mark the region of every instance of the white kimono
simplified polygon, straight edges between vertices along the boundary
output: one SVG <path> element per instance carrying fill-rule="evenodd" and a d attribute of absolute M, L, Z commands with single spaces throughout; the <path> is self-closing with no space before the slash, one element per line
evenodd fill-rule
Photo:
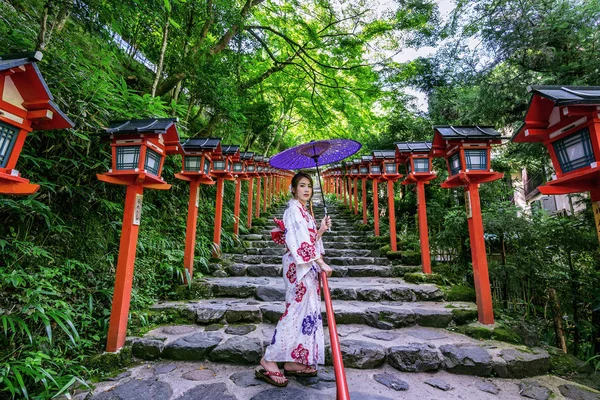
<path fill-rule="evenodd" d="M 303 204 L 295 199 L 288 201 L 288 207 L 284 213 L 283 220 L 285 227 L 285 242 L 287 250 L 283 257 L 283 274 L 286 290 L 286 308 L 278 323 L 272 338 L 271 345 L 267 347 L 265 354 L 265 360 L 279 362 L 296 362 L 314 367 L 324 363 L 324 342 L 319 280 L 320 267 L 313 261 L 324 255 L 324 247 L 321 239 L 317 240 L 317 227 L 314 219 Z"/>

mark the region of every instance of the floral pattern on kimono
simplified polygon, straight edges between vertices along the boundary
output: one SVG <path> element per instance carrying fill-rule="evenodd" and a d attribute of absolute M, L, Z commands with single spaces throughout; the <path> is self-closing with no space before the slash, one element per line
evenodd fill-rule
<path fill-rule="evenodd" d="M 324 363 L 324 341 L 319 281 L 320 268 L 314 261 L 325 253 L 322 240 L 317 239 L 317 227 L 314 219 L 302 203 L 292 198 L 289 202 L 283 217 L 285 228 L 285 242 L 287 251 L 283 257 L 283 275 L 286 291 L 285 310 L 278 323 L 271 341 L 265 352 L 265 359 L 269 361 L 284 362 L 296 362 L 315 367 Z"/>

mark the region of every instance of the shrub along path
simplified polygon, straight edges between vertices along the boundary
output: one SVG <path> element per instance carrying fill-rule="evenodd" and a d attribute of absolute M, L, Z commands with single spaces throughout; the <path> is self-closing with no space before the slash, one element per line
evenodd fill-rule
<path fill-rule="evenodd" d="M 481 341 L 445 329 L 467 323 L 477 314 L 474 303 L 445 301 L 443 293 L 437 285 L 408 283 L 401 278 L 410 267 L 394 266 L 372 248 L 371 234 L 358 230 L 353 219 L 333 205 L 334 231 L 326 235 L 326 259 L 336 272 L 330 282 L 343 355 L 352 399 L 445 398 L 477 399 L 496 398 L 531 398 L 542 399 L 585 390 L 569 382 L 546 374 L 550 367 L 550 356 L 545 350 L 495 341 Z M 213 266 L 212 276 L 196 280 L 190 290 L 182 291 L 181 301 L 159 303 L 153 307 L 155 312 L 176 318 L 180 324 L 160 327 L 140 337 L 129 338 L 133 355 L 147 362 L 127 371 L 111 381 L 97 384 L 93 399 L 287 399 L 335 399 L 335 385 L 326 329 L 326 365 L 315 379 L 293 379 L 287 389 L 274 388 L 253 378 L 253 371 L 272 335 L 274 326 L 284 310 L 284 293 L 281 268 L 282 247 L 270 241 L 270 227 L 255 229 L 257 233 L 242 235 L 244 250 L 237 254 L 226 254 L 222 263 Z M 597 398 L 597 394 L 584 391 L 572 398 Z M 281 217 L 285 207 L 279 206 L 270 217 Z"/>

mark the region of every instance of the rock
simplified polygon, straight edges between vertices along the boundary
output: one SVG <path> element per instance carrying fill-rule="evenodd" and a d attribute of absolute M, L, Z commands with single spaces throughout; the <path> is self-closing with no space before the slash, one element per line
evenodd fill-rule
<path fill-rule="evenodd" d="M 241 298 L 254 297 L 256 290 L 256 285 L 242 281 L 235 281 L 241 278 L 230 278 L 226 280 L 223 279 L 218 282 L 220 283 L 212 283 L 212 289 L 215 296 L 224 297 L 234 297 Z"/>
<path fill-rule="evenodd" d="M 341 337 L 345 337 L 352 334 L 356 333 L 360 331 L 360 329 L 356 327 L 352 327 L 347 325 L 341 325 L 337 326 L 338 335 Z M 338 316 L 336 312 L 336 321 L 338 321 Z"/>
<path fill-rule="evenodd" d="M 223 326 L 224 325 L 218 324 L 212 324 L 207 326 L 206 326 L 204 330 L 207 332 L 216 331 L 220 330 Z"/>
<path fill-rule="evenodd" d="M 475 385 L 478 389 L 484 392 L 490 393 L 495 395 L 499 393 L 500 389 L 492 382 L 493 381 L 487 380 L 476 381 Z"/>
<path fill-rule="evenodd" d="M 218 269 L 214 271 L 213 274 L 214 277 L 219 277 L 224 278 L 222 277 L 227 277 L 229 276 L 225 270 L 221 269 Z"/>
<path fill-rule="evenodd" d="M 256 291 L 256 299 L 263 301 L 285 301 L 285 288 L 280 286 L 259 286 Z"/>
<path fill-rule="evenodd" d="M 439 369 L 442 363 L 442 359 L 437 349 L 433 346 L 421 343 L 413 343 L 401 346 L 393 346 L 388 349 L 388 363 L 398 370 L 406 372 L 418 372 L 433 371 Z"/>
<path fill-rule="evenodd" d="M 409 389 L 409 384 L 395 376 L 396 375 L 385 373 L 380 374 L 373 375 L 374 380 L 383 385 L 389 388 L 393 389 L 397 391 L 405 391 Z"/>
<path fill-rule="evenodd" d="M 337 300 L 357 300 L 357 293 L 355 289 L 351 288 L 332 288 L 330 287 L 331 298 Z"/>
<path fill-rule="evenodd" d="M 222 340 L 222 335 L 215 332 L 200 332 L 180 339 L 166 345 L 163 351 L 163 357 L 168 359 L 192 361 L 204 360 L 210 351 L 214 349 Z"/>
<path fill-rule="evenodd" d="M 357 340 L 345 340 L 340 343 L 340 346 L 345 367 L 363 369 L 367 369 L 376 368 L 383 364 L 385 360 L 386 354 L 385 348 L 381 345 L 370 342 Z"/>
<path fill-rule="evenodd" d="M 290 387 L 284 388 L 274 388 L 268 389 L 257 394 L 250 399 L 252 400 L 323 400 L 323 396 L 319 392 L 308 389 L 302 389 Z"/>
<path fill-rule="evenodd" d="M 156 380 L 155 378 L 144 380 L 131 380 L 118 386 L 113 389 L 100 393 L 92 398 L 92 400 L 138 400 L 161 399 L 169 399 L 172 395 L 172 389 L 167 383 Z"/>
<path fill-rule="evenodd" d="M 186 392 L 175 400 L 191 400 L 208 399 L 231 400 L 237 400 L 237 398 L 229 393 L 225 384 L 226 383 L 218 382 L 220 383 L 205 384 L 196 386 Z"/>
<path fill-rule="evenodd" d="M 448 391 L 452 389 L 452 387 L 445 381 L 439 378 L 432 378 L 427 380 L 423 383 L 425 383 L 431 386 L 444 391 Z"/>
<path fill-rule="evenodd" d="M 418 329 L 414 330 L 408 331 L 406 333 L 411 336 L 420 339 L 427 341 L 434 340 L 438 340 L 446 338 L 447 336 L 438 331 L 427 329 Z"/>
<path fill-rule="evenodd" d="M 246 272 L 248 266 L 244 264 L 236 263 L 235 263 L 229 267 L 230 271 L 231 276 L 243 276 L 247 273 Z"/>
<path fill-rule="evenodd" d="M 233 335 L 237 335 L 242 336 L 247 334 L 257 329 L 255 325 L 230 325 L 225 329 L 225 333 Z"/>
<path fill-rule="evenodd" d="M 443 293 L 440 288 L 434 285 L 427 284 L 423 284 L 418 286 L 418 287 L 414 289 L 416 296 L 418 300 L 423 301 L 441 300 L 443 297 Z"/>
<path fill-rule="evenodd" d="M 241 371 L 231 375 L 230 378 L 236 385 L 242 387 L 246 387 L 257 386 L 267 384 L 265 381 L 256 378 L 254 372 Z"/>
<path fill-rule="evenodd" d="M 600 393 L 596 392 L 592 392 L 584 388 L 580 387 L 570 384 L 565 384 L 558 387 L 560 393 L 568 399 L 577 400 L 596 400 L 600 399 Z"/>
<path fill-rule="evenodd" d="M 127 370 L 129 371 L 123 371 L 125 372 L 121 373 L 114 377 L 107 378 L 108 381 L 119 381 L 130 376 L 131 376 L 131 371 Z"/>
<path fill-rule="evenodd" d="M 381 329 L 391 329 L 413 325 L 415 322 L 415 314 L 410 310 L 400 310 L 381 307 L 377 308 L 371 309 L 365 313 L 364 318 L 366 324 Z"/>
<path fill-rule="evenodd" d="M 336 387 L 335 379 L 335 375 L 331 372 L 319 371 L 318 375 L 314 377 L 296 377 L 296 379 L 301 385 L 309 387 L 314 389 L 321 390 L 325 390 L 331 388 Z"/>
<path fill-rule="evenodd" d="M 278 322 L 286 307 L 282 304 L 267 304 L 260 307 L 264 321 L 274 323 Z"/>
<path fill-rule="evenodd" d="M 486 350 L 480 347 L 471 345 L 443 345 L 438 348 L 442 353 L 444 357 L 444 366 L 446 370 L 453 373 L 482 376 L 489 376 L 492 370 L 492 358 Z"/>
<path fill-rule="evenodd" d="M 144 360 L 154 360 L 159 359 L 161 355 L 165 346 L 163 340 L 151 338 L 138 338 L 133 342 L 132 347 L 132 354 L 136 357 L 140 358 Z"/>
<path fill-rule="evenodd" d="M 386 297 L 390 300 L 395 301 L 412 302 L 416 301 L 416 296 L 413 290 L 407 287 L 394 287 L 386 292 Z"/>
<path fill-rule="evenodd" d="M 171 372 L 176 369 L 176 365 L 174 364 L 165 364 L 163 365 L 158 365 L 154 367 L 154 374 L 156 375 L 160 375 L 167 374 Z"/>
<path fill-rule="evenodd" d="M 382 293 L 380 289 L 370 288 L 358 288 L 356 289 L 357 299 L 361 301 L 376 302 L 381 300 L 382 298 Z"/>
<path fill-rule="evenodd" d="M 196 329 L 195 327 L 189 326 L 167 326 L 162 328 L 162 332 L 168 335 L 181 335 L 190 333 L 195 331 Z"/>
<path fill-rule="evenodd" d="M 550 367 L 550 356 L 544 349 L 528 349 L 528 351 L 523 351 L 513 348 L 501 350 L 500 357 L 507 363 L 494 365 L 494 372 L 502 378 L 521 378 L 533 376 L 543 375 L 547 373 Z"/>
<path fill-rule="evenodd" d="M 520 382 L 518 385 L 520 390 L 520 395 L 523 397 L 530 398 L 536 400 L 546 400 L 550 398 L 552 391 L 536 382 L 528 381 L 524 382 Z"/>
<path fill-rule="evenodd" d="M 202 305 L 196 309 L 196 322 L 200 324 L 209 324 L 221 321 L 226 312 L 228 307 L 224 305 L 207 305 Z"/>
<path fill-rule="evenodd" d="M 244 336 L 237 336 L 229 339 L 217 347 L 210 353 L 209 357 L 212 361 L 223 362 L 227 362 L 237 364 L 258 364 L 262 355 L 262 348 L 260 340 L 255 338 L 251 338 Z"/>
<path fill-rule="evenodd" d="M 438 310 L 416 309 L 415 312 L 416 320 L 416 324 L 420 326 L 427 327 L 445 328 L 449 325 L 453 318 L 452 312 L 448 310 Z"/>
<path fill-rule="evenodd" d="M 363 334 L 363 336 L 374 339 L 385 341 L 392 341 L 396 339 L 400 336 L 397 332 L 389 331 L 376 331 L 372 332 Z"/>
<path fill-rule="evenodd" d="M 199 369 L 191 371 L 190 371 L 182 375 L 182 378 L 187 380 L 196 381 L 203 381 L 211 379 L 215 377 L 216 375 L 213 370 L 207 369 Z"/>
<path fill-rule="evenodd" d="M 350 392 L 350 398 L 353 400 L 396 400 L 390 398 L 376 395 L 363 393 L 359 392 Z"/>
<path fill-rule="evenodd" d="M 242 305 L 236 306 L 229 309 L 225 314 L 225 320 L 230 324 L 238 323 L 242 322 L 253 323 L 258 323 L 262 322 L 262 314 L 259 308 L 254 306 Z"/>

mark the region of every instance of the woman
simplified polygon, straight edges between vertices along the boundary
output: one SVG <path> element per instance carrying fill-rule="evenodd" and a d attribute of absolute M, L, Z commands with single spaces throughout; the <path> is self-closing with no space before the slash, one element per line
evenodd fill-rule
<path fill-rule="evenodd" d="M 305 376 L 315 376 L 317 365 L 324 363 L 324 344 L 323 327 L 320 306 L 320 290 L 318 277 L 321 270 L 331 277 L 332 270 L 323 260 L 324 248 L 321 238 L 331 225 L 331 220 L 327 216 L 322 220 L 318 232 L 314 218 L 307 210 L 307 203 L 313 195 L 313 180 L 307 173 L 298 173 L 293 177 L 291 185 L 292 198 L 289 202 L 283 217 L 285 229 L 285 242 L 287 250 L 283 257 L 283 275 L 286 291 L 286 308 L 274 332 L 271 343 L 267 348 L 258 368 L 254 371 L 256 376 L 276 386 L 286 386 L 288 381 L 278 368 L 276 362 L 284 362 L 284 371 L 286 375 Z"/>

